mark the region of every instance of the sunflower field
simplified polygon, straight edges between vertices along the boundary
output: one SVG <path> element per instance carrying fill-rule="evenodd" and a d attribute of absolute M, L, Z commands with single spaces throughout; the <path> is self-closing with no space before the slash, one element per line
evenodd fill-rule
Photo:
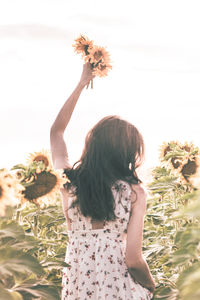
<path fill-rule="evenodd" d="M 53 169 L 50 156 L 48 151 L 43 150 L 30 155 L 26 165 L 18 164 L 10 170 L 0 169 L 0 300 L 60 299 L 62 268 L 67 265 L 64 260 L 68 238 L 59 189 L 67 179 L 58 171 Z M 173 141 L 162 145 L 160 157 L 160 165 L 152 170 L 148 186 L 149 193 L 144 233 L 143 252 L 152 272 L 156 282 L 156 290 L 154 294 L 154 299 L 186 300 L 196 300 L 200 298 L 200 194 L 199 149 L 192 144 L 175 142 Z"/>

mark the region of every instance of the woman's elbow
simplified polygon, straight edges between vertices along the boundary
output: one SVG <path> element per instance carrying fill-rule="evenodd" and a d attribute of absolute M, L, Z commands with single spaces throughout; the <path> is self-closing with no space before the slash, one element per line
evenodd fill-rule
<path fill-rule="evenodd" d="M 128 268 L 136 269 L 140 268 L 143 264 L 144 260 L 142 256 L 143 255 L 136 255 L 134 256 L 130 256 L 132 257 L 126 256 L 125 258 L 125 262 Z"/>
<path fill-rule="evenodd" d="M 53 139 L 57 138 L 59 135 L 62 136 L 63 136 L 63 132 L 64 133 L 62 129 L 61 131 L 61 129 L 57 127 L 53 124 L 50 129 L 50 137 Z"/>
<path fill-rule="evenodd" d="M 53 135 L 51 134 L 55 133 L 56 129 L 54 125 L 55 124 L 53 124 L 50 129 L 50 134 Z"/>

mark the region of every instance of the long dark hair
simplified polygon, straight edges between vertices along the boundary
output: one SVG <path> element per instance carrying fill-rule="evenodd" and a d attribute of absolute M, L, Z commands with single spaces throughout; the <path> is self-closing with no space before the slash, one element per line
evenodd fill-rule
<path fill-rule="evenodd" d="M 93 220 L 104 221 L 114 220 L 116 217 L 114 213 L 114 201 L 111 188 L 116 182 L 118 180 L 123 180 L 129 183 L 136 184 L 141 182 L 136 173 L 136 168 L 141 164 L 144 154 L 144 143 L 141 135 L 135 126 L 117 116 L 107 116 L 98 122 L 88 133 L 85 140 L 85 146 L 83 152 L 79 161 L 75 163 L 71 169 L 65 169 L 64 172 L 71 181 L 64 186 L 73 193 L 75 199 L 72 203 L 71 207 L 77 207 L 85 217 L 91 217 Z"/>

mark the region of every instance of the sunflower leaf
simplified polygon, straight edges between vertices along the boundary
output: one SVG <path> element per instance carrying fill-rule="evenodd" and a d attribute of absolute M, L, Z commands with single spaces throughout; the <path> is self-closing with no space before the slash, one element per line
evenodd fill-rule
<path fill-rule="evenodd" d="M 23 300 L 23 297 L 17 292 L 9 291 L 1 286 L 0 287 L 0 300 Z"/>
<path fill-rule="evenodd" d="M 42 267 L 39 263 L 36 258 L 27 253 L 25 253 L 21 251 L 15 250 L 10 247 L 8 247 L 0 249 L 0 274 L 4 275 L 11 275 L 17 273 L 21 273 L 26 272 L 33 273 L 37 275 L 41 275 L 45 272 L 44 271 Z"/>
<path fill-rule="evenodd" d="M 56 286 L 45 284 L 36 283 L 34 284 L 23 284 L 15 288 L 15 291 L 19 292 L 23 297 L 24 299 L 41 298 L 51 300 L 56 300 L 60 299 L 60 295 L 59 294 L 58 289 Z"/>
<path fill-rule="evenodd" d="M 11 168 L 11 170 L 20 169 L 26 170 L 28 168 L 24 165 L 22 164 L 18 164 L 14 166 Z"/>

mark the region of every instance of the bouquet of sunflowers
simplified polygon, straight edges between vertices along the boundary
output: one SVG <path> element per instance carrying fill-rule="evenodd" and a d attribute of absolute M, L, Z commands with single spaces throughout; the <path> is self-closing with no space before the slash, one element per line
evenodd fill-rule
<path fill-rule="evenodd" d="M 81 36 L 76 39 L 75 38 L 75 43 L 73 46 L 75 50 L 76 53 L 81 54 L 85 62 L 89 62 L 93 71 L 94 76 L 104 77 L 108 75 L 108 71 L 112 69 L 112 67 L 110 63 L 110 55 L 108 51 L 103 47 L 98 46 L 94 45 L 93 41 L 88 39 L 88 38 L 83 35 L 79 35 Z M 91 82 L 91 87 L 93 87 L 93 82 Z"/>

